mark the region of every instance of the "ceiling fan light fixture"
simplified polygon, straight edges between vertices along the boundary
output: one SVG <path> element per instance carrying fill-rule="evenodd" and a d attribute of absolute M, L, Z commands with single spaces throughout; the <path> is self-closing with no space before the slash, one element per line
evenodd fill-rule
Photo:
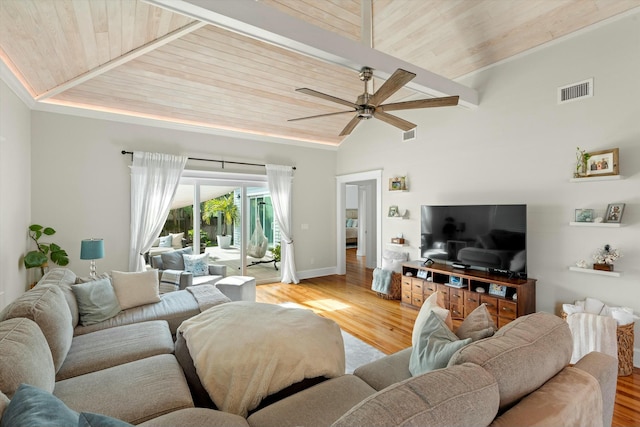
<path fill-rule="evenodd" d="M 374 108 L 366 106 L 362 108 L 362 109 L 358 114 L 359 117 L 364 119 L 368 119 L 372 118 L 375 110 L 375 108 Z"/>

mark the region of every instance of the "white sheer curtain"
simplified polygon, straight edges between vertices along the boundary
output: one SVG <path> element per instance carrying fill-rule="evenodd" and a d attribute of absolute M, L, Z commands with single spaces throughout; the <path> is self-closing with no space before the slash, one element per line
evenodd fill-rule
<path fill-rule="evenodd" d="M 295 266 L 291 216 L 291 190 L 293 178 L 293 168 L 290 166 L 275 165 L 267 164 L 266 168 L 269 190 L 276 219 L 280 225 L 281 243 L 281 283 L 299 283 Z"/>
<path fill-rule="evenodd" d="M 143 254 L 149 251 L 155 238 L 160 234 L 169 212 L 171 204 L 177 190 L 180 178 L 188 157 L 158 153 L 134 152 L 131 170 L 131 235 L 129 261 L 129 271 L 142 271 L 145 265 Z"/>

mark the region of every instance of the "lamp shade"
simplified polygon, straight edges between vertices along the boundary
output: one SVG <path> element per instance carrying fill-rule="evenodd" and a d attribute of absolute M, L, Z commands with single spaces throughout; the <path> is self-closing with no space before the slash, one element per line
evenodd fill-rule
<path fill-rule="evenodd" d="M 80 259 L 86 260 L 90 260 L 101 259 L 104 257 L 104 243 L 103 239 L 92 238 L 90 239 L 85 239 L 81 241 L 81 250 Z"/>

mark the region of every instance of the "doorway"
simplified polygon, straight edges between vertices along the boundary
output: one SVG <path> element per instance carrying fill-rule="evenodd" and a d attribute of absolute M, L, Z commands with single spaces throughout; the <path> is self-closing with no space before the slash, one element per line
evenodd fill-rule
<path fill-rule="evenodd" d="M 366 267 L 372 269 L 381 263 L 381 220 L 380 216 L 381 208 L 382 170 L 373 170 L 373 171 L 337 176 L 337 225 L 337 262 L 336 274 L 346 275 L 346 231 L 347 209 L 347 185 L 358 186 L 358 252 L 366 257 Z"/>

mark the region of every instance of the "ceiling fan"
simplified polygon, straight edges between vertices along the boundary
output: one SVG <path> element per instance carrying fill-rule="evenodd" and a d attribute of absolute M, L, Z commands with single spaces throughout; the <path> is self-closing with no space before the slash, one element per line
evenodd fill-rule
<path fill-rule="evenodd" d="M 363 67 L 358 75 L 364 83 L 364 93 L 358 97 L 355 103 L 307 88 L 300 88 L 295 91 L 317 97 L 350 107 L 350 110 L 291 119 L 287 121 L 296 121 L 356 112 L 354 117 L 341 132 L 339 136 L 345 136 L 350 134 L 361 120 L 365 119 L 376 118 L 405 131 L 413 129 L 417 125 L 398 117 L 387 113 L 388 111 L 450 106 L 458 105 L 459 96 L 452 96 L 384 104 L 382 103 L 414 78 L 417 74 L 398 68 L 382 85 L 374 94 L 368 94 L 368 83 L 373 76 L 373 70 L 368 67 Z"/>

